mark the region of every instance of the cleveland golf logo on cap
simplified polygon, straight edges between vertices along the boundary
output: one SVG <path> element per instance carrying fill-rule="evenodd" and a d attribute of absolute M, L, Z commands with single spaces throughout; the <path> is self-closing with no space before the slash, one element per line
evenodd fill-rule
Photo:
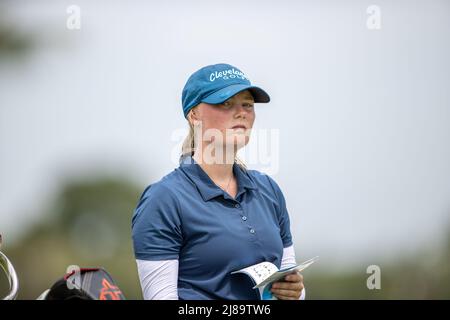
<path fill-rule="evenodd" d="M 228 70 L 220 71 L 216 71 L 211 73 L 209 79 L 212 82 L 219 78 L 221 78 L 224 80 L 233 79 L 237 78 L 247 80 L 247 78 L 244 73 L 240 71 L 233 68 Z"/>

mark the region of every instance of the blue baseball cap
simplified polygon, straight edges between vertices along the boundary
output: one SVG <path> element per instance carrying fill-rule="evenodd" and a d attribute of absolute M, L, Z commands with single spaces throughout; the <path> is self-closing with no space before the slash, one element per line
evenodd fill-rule
<path fill-rule="evenodd" d="M 250 81 L 244 73 L 237 68 L 231 65 L 222 63 L 206 66 L 193 73 L 188 79 L 183 89 L 182 96 L 182 106 L 185 119 L 189 111 L 202 102 L 210 104 L 220 104 L 227 100 L 238 93 L 245 90 L 250 90 L 255 102 L 260 103 L 266 103 L 270 101 L 270 97 L 265 91 L 258 87 L 252 86 Z"/>

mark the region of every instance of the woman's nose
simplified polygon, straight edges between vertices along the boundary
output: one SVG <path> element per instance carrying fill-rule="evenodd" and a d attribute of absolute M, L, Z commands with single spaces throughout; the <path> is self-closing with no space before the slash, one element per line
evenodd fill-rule
<path fill-rule="evenodd" d="M 236 105 L 236 109 L 234 110 L 236 110 L 235 114 L 236 116 L 240 116 L 245 118 L 246 114 L 247 114 L 247 110 L 241 105 Z"/>

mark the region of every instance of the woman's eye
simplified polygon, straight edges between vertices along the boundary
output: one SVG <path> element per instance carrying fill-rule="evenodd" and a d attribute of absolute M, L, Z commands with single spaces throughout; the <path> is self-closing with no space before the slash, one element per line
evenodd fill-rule
<path fill-rule="evenodd" d="M 224 107 L 231 107 L 231 103 L 229 101 L 225 101 L 223 104 Z"/>
<path fill-rule="evenodd" d="M 253 104 L 247 103 L 246 104 L 245 102 L 244 107 L 249 108 L 253 108 Z"/>

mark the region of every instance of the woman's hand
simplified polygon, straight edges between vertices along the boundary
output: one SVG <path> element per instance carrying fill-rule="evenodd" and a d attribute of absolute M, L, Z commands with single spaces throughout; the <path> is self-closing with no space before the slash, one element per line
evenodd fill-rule
<path fill-rule="evenodd" d="M 274 296 L 281 300 L 298 300 L 304 287 L 303 282 L 303 277 L 300 273 L 296 271 L 295 273 L 289 274 L 285 276 L 284 281 L 280 281 L 272 283 L 271 291 Z"/>

